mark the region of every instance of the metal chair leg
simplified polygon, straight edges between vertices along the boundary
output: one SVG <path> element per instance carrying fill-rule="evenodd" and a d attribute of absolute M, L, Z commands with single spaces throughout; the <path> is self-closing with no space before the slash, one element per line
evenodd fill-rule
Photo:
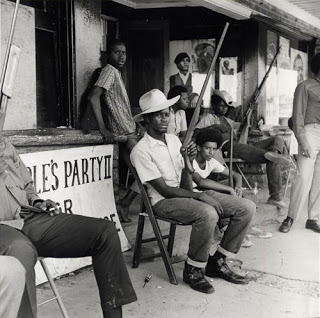
<path fill-rule="evenodd" d="M 167 248 L 169 256 L 172 257 L 174 243 L 176 230 L 176 224 L 171 223 L 170 228 L 168 243 Z"/>
<path fill-rule="evenodd" d="M 145 221 L 145 216 L 141 214 L 139 214 L 138 224 L 137 227 L 136 240 L 135 244 L 134 251 L 133 259 L 132 268 L 138 268 L 140 261 L 141 248 L 142 244 L 143 233 Z"/>
<path fill-rule="evenodd" d="M 47 266 L 44 260 L 45 259 L 39 259 L 40 263 L 48 279 L 50 285 L 55 296 L 56 297 L 52 299 L 45 302 L 43 303 L 45 303 L 54 299 L 58 300 L 57 301 L 64 318 L 69 318 L 68 314 L 62 300 L 60 295 L 56 287 L 55 283 Z"/>

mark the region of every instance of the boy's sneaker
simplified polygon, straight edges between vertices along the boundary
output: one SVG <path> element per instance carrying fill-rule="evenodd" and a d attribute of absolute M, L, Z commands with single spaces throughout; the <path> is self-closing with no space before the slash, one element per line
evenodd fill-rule
<path fill-rule="evenodd" d="M 246 236 L 243 240 L 241 244 L 241 247 L 246 248 L 248 248 L 252 246 L 253 244 L 253 242 L 249 240 L 248 236 Z"/>

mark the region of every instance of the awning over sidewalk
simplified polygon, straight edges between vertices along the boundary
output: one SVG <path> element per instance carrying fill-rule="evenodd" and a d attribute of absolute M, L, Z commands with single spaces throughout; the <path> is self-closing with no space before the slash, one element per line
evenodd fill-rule
<path fill-rule="evenodd" d="M 137 9 L 165 8 L 174 7 L 187 7 L 200 6 L 237 20 L 244 20 L 253 18 L 269 25 L 273 27 L 282 29 L 285 33 L 293 33 L 302 40 L 310 41 L 313 37 L 320 38 L 320 1 L 302 0 L 264 0 L 266 1 L 253 0 L 165 0 L 112 0 L 113 1 L 132 8 Z"/>

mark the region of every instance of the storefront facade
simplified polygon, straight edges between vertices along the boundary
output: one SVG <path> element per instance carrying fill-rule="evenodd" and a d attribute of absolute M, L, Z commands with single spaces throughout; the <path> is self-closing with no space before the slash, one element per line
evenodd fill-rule
<path fill-rule="evenodd" d="M 21 48 L 21 52 L 13 96 L 9 102 L 5 127 L 5 137 L 15 145 L 22 154 L 34 153 L 35 157 L 40 157 L 42 152 L 101 145 L 103 141 L 96 127 L 95 121 L 87 104 L 88 89 L 93 85 L 96 70 L 101 67 L 100 52 L 106 50 L 107 40 L 118 36 L 127 43 L 128 57 L 123 76 L 127 87 L 133 114 L 139 111 L 138 100 L 141 95 L 152 88 L 158 88 L 167 93 L 170 85 L 170 77 L 178 71 L 173 61 L 178 52 L 188 52 L 192 62 L 189 70 L 192 74 L 194 92 L 200 92 L 206 71 L 205 64 L 214 51 L 226 22 L 230 23 L 204 102 L 207 108 L 210 104 L 210 89 L 228 90 L 239 107 L 239 119 L 246 112 L 250 98 L 263 78 L 274 55 L 281 45 L 281 50 L 275 67 L 270 73 L 268 80 L 260 95 L 258 111 L 254 115 L 254 127 L 262 116 L 266 125 L 286 127 L 292 108 L 293 90 L 300 81 L 310 76 L 308 64 L 312 55 L 320 50 L 320 18 L 296 6 L 294 0 L 283 1 L 287 6 L 280 5 L 274 0 L 262 1 L 236 0 L 145 1 L 141 0 L 88 1 L 82 0 L 48 1 L 25 1 L 20 6 L 13 42 Z M 5 47 L 14 5 L 13 1 L 1 0 L 1 47 Z M 114 143 L 112 152 L 114 196 L 118 198 L 119 171 L 118 144 Z"/>

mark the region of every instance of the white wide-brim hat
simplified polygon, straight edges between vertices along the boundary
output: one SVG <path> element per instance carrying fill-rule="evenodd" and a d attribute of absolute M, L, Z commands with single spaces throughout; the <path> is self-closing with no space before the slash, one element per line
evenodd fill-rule
<path fill-rule="evenodd" d="M 171 99 L 167 99 L 163 92 L 162 92 L 158 89 L 153 89 L 141 96 L 139 100 L 139 104 L 142 111 L 141 113 L 133 117 L 134 121 L 138 122 L 143 120 L 143 115 L 145 114 L 157 112 L 165 109 L 171 106 L 177 102 L 180 98 L 180 95 L 175 97 Z"/>
<path fill-rule="evenodd" d="M 232 97 L 227 91 L 223 90 L 215 90 L 212 92 L 212 96 L 214 96 L 215 95 L 220 97 L 227 105 L 227 106 L 232 107 L 237 107 L 240 105 L 233 105 L 233 101 Z"/>

